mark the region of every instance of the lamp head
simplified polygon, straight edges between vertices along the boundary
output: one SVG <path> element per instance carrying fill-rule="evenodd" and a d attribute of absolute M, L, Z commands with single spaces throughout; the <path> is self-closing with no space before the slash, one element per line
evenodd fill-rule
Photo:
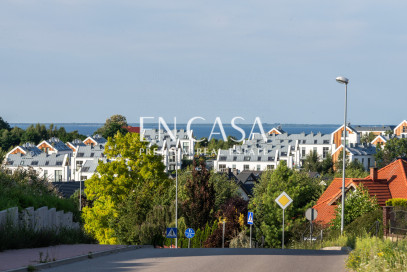
<path fill-rule="evenodd" d="M 336 80 L 338 83 L 344 84 L 348 84 L 349 81 L 350 80 L 345 77 L 339 76 L 341 77 L 337 77 Z"/>

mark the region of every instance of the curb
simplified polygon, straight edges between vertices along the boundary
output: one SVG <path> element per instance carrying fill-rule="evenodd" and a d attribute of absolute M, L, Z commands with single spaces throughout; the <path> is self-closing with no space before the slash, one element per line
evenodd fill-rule
<path fill-rule="evenodd" d="M 30 265 L 36 270 L 46 269 L 59 266 L 76 262 L 80 261 L 94 258 L 108 255 L 116 253 L 129 251 L 138 249 L 143 248 L 153 248 L 153 246 L 147 245 L 143 246 L 135 245 L 133 246 L 129 246 L 121 248 L 114 249 L 92 253 L 90 253 L 86 255 L 81 255 L 73 257 L 46 263 L 42 263 L 34 265 Z M 15 269 L 7 270 L 3 271 L 5 272 L 26 272 L 28 267 L 29 266 L 26 266 Z"/>
<path fill-rule="evenodd" d="M 320 250 L 337 250 L 344 251 L 348 253 L 352 251 L 352 248 L 346 246 L 344 247 L 332 246 L 334 247 L 325 247 Z"/>

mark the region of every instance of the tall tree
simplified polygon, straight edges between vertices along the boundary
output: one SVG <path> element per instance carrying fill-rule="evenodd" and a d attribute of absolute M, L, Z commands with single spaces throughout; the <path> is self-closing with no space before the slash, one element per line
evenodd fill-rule
<path fill-rule="evenodd" d="M 146 219 L 147 215 L 155 205 L 159 205 L 160 196 L 164 195 L 168 192 L 169 182 L 168 177 L 164 171 L 165 167 L 161 160 L 161 156 L 154 155 L 152 152 L 146 152 L 147 148 L 147 143 L 140 141 L 139 134 L 129 134 L 123 135 L 119 132 L 115 137 L 109 138 L 105 148 L 105 154 L 108 162 L 100 161 L 95 174 L 89 179 L 85 181 L 86 187 L 85 191 L 88 200 L 93 202 L 92 206 L 83 208 L 83 215 L 85 222 L 85 229 L 97 239 L 100 243 L 113 244 L 123 240 L 126 243 L 139 243 L 138 237 L 136 232 L 140 231 L 140 226 Z M 122 222 L 127 222 L 124 217 L 129 217 L 124 211 L 128 211 L 130 206 L 134 212 L 131 223 L 123 226 Z M 131 227 L 132 224 L 137 227 Z"/>
<path fill-rule="evenodd" d="M 407 156 L 407 138 L 393 138 L 388 141 L 384 147 L 380 145 L 377 146 L 377 152 L 375 156 L 376 164 L 377 162 L 377 167 L 381 168 L 389 164 L 397 158 L 402 157 L 406 158 Z"/>
<path fill-rule="evenodd" d="M 313 205 L 322 193 L 323 187 L 317 182 L 305 173 L 296 171 L 289 169 L 284 161 L 281 161 L 276 170 L 263 173 L 258 184 L 254 186 L 254 196 L 251 198 L 249 208 L 255 213 L 256 231 L 256 236 L 258 240 L 264 235 L 266 246 L 277 247 L 281 245 L 281 240 L 282 210 L 274 200 L 284 191 L 293 199 L 293 203 L 285 210 L 286 220 L 286 242 L 291 236 L 290 228 L 295 220 L 305 221 L 304 214 L 305 210 Z"/>
<path fill-rule="evenodd" d="M 213 215 L 215 204 L 215 192 L 214 185 L 210 181 L 210 173 L 206 168 L 204 160 L 200 160 L 200 169 L 198 169 L 196 161 L 194 161 L 194 166 L 192 172 L 192 178 L 188 179 L 185 186 L 186 194 L 187 199 L 183 203 L 183 212 L 185 216 L 187 224 L 192 227 L 196 229 L 200 228 L 203 229 L 206 223 L 211 221 Z"/>
<path fill-rule="evenodd" d="M 0 130 L 4 129 L 9 130 L 11 129 L 9 124 L 7 123 L 9 122 L 4 121 L 2 117 L 0 117 Z"/>
<path fill-rule="evenodd" d="M 95 133 L 100 134 L 105 138 L 108 139 L 109 137 L 113 137 L 120 130 L 121 134 L 125 134 L 128 132 L 127 131 L 124 127 L 128 126 L 127 122 L 126 117 L 122 116 L 123 115 L 116 114 L 107 119 L 103 127 L 99 128 Z"/>

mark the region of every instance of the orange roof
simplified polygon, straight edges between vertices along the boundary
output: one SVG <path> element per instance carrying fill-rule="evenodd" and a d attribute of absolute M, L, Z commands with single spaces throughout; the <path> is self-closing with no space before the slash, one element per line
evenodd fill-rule
<path fill-rule="evenodd" d="M 407 198 L 407 162 L 401 159 L 400 159 L 378 170 L 378 179 L 387 179 L 389 186 L 390 191 L 393 198 Z"/>
<path fill-rule="evenodd" d="M 400 159 L 377 171 L 377 177 L 374 181 L 370 175 L 363 179 L 359 179 L 345 178 L 345 187 L 349 188 L 351 186 L 357 187 L 362 184 L 368 191 L 371 196 L 375 196 L 380 206 L 384 206 L 387 200 L 393 198 L 407 198 L 407 162 L 401 159 Z M 316 221 L 322 224 L 329 224 L 335 215 L 336 202 L 341 199 L 341 192 L 342 178 L 335 178 L 325 191 L 321 196 L 314 207 L 317 210 L 318 214 Z"/>

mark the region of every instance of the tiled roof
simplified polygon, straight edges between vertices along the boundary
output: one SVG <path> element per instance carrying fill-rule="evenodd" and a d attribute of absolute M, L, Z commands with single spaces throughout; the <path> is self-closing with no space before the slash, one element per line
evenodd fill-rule
<path fill-rule="evenodd" d="M 136 127 L 128 126 L 123 128 L 127 129 L 128 132 L 133 133 L 140 133 L 140 127 Z"/>
<path fill-rule="evenodd" d="M 407 175 L 406 177 L 407 169 L 407 161 L 400 159 L 378 170 L 378 179 L 387 179 L 389 183 L 389 187 L 391 194 L 393 198 L 407 198 Z"/>
<path fill-rule="evenodd" d="M 364 179 L 353 179 L 349 178 L 345 179 L 345 187 L 349 187 L 350 185 L 359 186 L 362 184 L 368 191 L 371 196 L 375 196 L 379 205 L 384 206 L 386 201 L 387 200 L 393 198 L 407 198 L 407 162 L 401 159 L 400 158 L 387 166 L 377 171 L 377 177 L 375 181 L 370 175 Z M 317 221 L 323 224 L 328 224 L 334 217 L 334 211 L 336 207 L 336 200 L 340 199 L 341 191 L 342 178 L 335 178 L 330 185 L 321 196 L 314 207 L 318 212 L 318 216 Z"/>

